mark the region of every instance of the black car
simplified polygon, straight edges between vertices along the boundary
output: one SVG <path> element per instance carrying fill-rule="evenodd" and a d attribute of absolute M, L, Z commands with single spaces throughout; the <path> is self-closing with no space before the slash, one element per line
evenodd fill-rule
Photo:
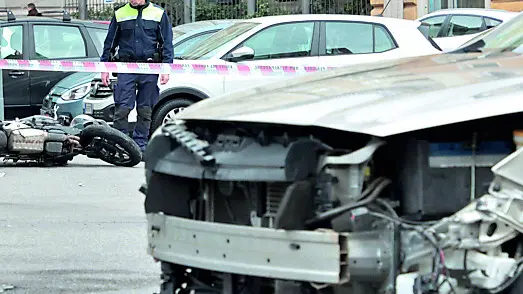
<path fill-rule="evenodd" d="M 98 61 L 101 54 L 109 23 L 102 21 L 91 21 L 73 20 L 67 11 L 43 11 L 41 16 L 16 18 L 12 12 L 4 9 L 0 12 L 8 14 L 5 19 L 0 20 L 1 43 L 0 58 L 5 59 L 46 60 L 69 60 Z M 32 71 L 8 70 L 2 70 L 5 111 L 5 119 L 11 119 L 38 114 L 44 97 L 56 83 L 74 72 Z M 59 18 L 50 16 L 60 14 Z"/>

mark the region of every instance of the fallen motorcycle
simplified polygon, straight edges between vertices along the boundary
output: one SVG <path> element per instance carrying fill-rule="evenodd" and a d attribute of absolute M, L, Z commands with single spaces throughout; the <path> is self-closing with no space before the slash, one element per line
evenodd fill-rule
<path fill-rule="evenodd" d="M 108 125 L 105 121 L 96 119 L 86 115 L 80 115 L 70 120 L 64 116 L 54 118 L 40 115 L 37 115 L 9 121 L 0 121 L 0 157 L 6 161 L 11 160 L 15 162 L 21 161 L 37 163 L 46 166 L 60 166 L 65 165 L 77 155 L 85 155 L 90 158 L 96 158 L 117 166 L 132 167 L 136 165 L 141 161 L 142 155 L 139 147 L 130 137 Z"/>

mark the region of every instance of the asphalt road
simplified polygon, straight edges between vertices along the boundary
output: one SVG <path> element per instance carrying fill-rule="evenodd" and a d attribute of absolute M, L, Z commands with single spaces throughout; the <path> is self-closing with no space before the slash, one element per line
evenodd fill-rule
<path fill-rule="evenodd" d="M 152 294 L 159 291 L 160 277 L 159 265 L 146 253 L 146 224 L 143 209 L 144 196 L 137 191 L 144 178 L 143 163 L 133 168 L 122 168 L 109 165 L 99 160 L 78 157 L 66 167 L 43 168 L 0 163 L 0 294 L 4 285 L 11 285 L 15 288 L 3 292 L 8 293 L 136 293 Z"/>

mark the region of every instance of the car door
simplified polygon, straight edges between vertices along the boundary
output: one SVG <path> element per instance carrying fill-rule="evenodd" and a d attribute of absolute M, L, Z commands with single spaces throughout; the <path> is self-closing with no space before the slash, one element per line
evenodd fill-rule
<path fill-rule="evenodd" d="M 21 70 L 2 69 L 4 103 L 5 109 L 4 113 L 5 119 L 13 119 L 17 117 L 23 117 L 30 113 L 30 103 L 29 86 L 30 76 L 28 71 Z M 27 27 L 24 23 L 8 24 L 0 25 L 1 34 L 2 38 L 1 42 L 0 57 L 3 59 L 28 59 L 27 48 Z"/>
<path fill-rule="evenodd" d="M 384 25 L 370 22 L 342 21 L 327 21 L 322 22 L 320 38 L 319 63 L 323 66 L 335 67 L 344 66 L 390 59 L 398 56 L 398 47 L 393 37 L 389 31 Z"/>
<path fill-rule="evenodd" d="M 443 51 L 453 50 L 466 42 L 481 32 L 487 29 L 487 27 L 482 16 L 470 15 L 450 15 L 439 36 L 434 41 L 440 46 Z"/>
<path fill-rule="evenodd" d="M 238 62 L 237 64 L 253 67 L 257 65 L 282 66 L 318 66 L 318 44 L 319 26 L 317 22 L 313 21 L 301 21 L 299 22 L 292 22 L 273 25 L 263 29 L 248 38 L 229 52 L 229 54 L 240 47 L 250 47 L 254 52 L 254 56 L 250 59 Z M 265 75 L 229 75 L 224 78 L 224 90 L 228 92 L 261 85 L 286 78 L 279 75 L 271 75 L 269 70 Z M 225 55 L 223 59 L 227 59 L 229 55 Z"/>
<path fill-rule="evenodd" d="M 85 60 L 95 58 L 97 54 L 91 39 L 86 37 L 87 33 L 82 26 L 72 24 L 52 23 L 36 23 L 31 25 L 32 28 L 30 36 L 33 41 L 32 59 L 39 60 Z M 53 86 L 54 86 L 61 80 L 74 72 L 33 71 L 30 76 L 31 94 L 31 104 L 37 113 L 44 98 Z"/>

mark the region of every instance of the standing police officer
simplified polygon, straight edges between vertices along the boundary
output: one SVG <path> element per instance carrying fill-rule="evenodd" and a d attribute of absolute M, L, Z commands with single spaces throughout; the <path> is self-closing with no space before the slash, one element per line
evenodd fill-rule
<path fill-rule="evenodd" d="M 116 8 L 104 44 L 103 54 L 100 59 L 101 62 L 115 61 L 126 62 L 140 62 L 173 63 L 172 26 L 164 9 L 148 0 L 132 0 L 126 4 Z M 152 108 L 159 100 L 158 74 L 140 74 L 118 73 L 117 83 L 114 89 L 115 112 L 113 126 L 128 135 L 128 115 L 136 103 L 137 119 L 133 137 L 144 153 L 147 143 L 151 121 Z M 109 73 L 102 73 L 102 82 L 106 87 L 109 83 Z M 169 79 L 169 74 L 162 74 L 159 81 L 162 85 L 167 83 Z M 116 47 L 119 47 L 116 55 Z"/>

